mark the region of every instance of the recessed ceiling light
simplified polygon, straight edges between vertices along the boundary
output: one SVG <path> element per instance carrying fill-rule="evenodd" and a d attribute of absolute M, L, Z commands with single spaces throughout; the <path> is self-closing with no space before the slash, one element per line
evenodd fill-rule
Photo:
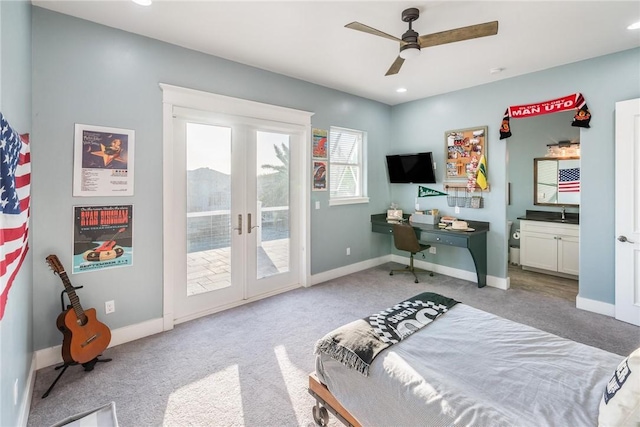
<path fill-rule="evenodd" d="M 131 0 L 135 3 L 142 6 L 148 6 L 152 4 L 152 0 Z"/>
<path fill-rule="evenodd" d="M 628 26 L 627 29 L 631 30 L 640 29 L 640 21 L 638 21 Z"/>
<path fill-rule="evenodd" d="M 499 67 L 497 68 L 493 68 L 489 70 L 490 74 L 496 74 L 500 73 L 505 70 L 505 68 Z"/>
<path fill-rule="evenodd" d="M 396 92 L 400 93 L 404 93 L 407 92 L 407 89 L 403 87 L 396 89 Z"/>

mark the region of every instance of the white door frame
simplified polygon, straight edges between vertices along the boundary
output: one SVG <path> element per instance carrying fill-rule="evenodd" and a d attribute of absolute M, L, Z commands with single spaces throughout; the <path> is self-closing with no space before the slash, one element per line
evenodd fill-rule
<path fill-rule="evenodd" d="M 615 318 L 636 325 L 640 325 L 640 278 L 638 272 L 640 265 L 640 212 L 636 210 L 640 202 L 640 174 L 638 170 L 640 166 L 640 98 L 616 103 L 615 145 L 616 149 L 615 162 L 615 203 L 616 207 L 615 214 Z"/>
<path fill-rule="evenodd" d="M 173 291 L 176 278 L 174 262 L 167 248 L 173 245 L 171 227 L 175 220 L 171 203 L 174 188 L 172 152 L 173 130 L 173 107 L 181 107 L 216 113 L 248 117 L 303 126 L 305 130 L 303 140 L 309 142 L 311 138 L 311 117 L 313 113 L 236 98 L 160 83 L 163 94 L 163 249 L 163 310 L 163 330 L 172 330 L 174 325 L 173 300 Z M 300 152 L 301 177 L 300 218 L 299 283 L 303 286 L 310 285 L 310 235 L 309 231 L 310 217 L 309 205 L 310 201 L 310 143 L 303 143 Z"/>

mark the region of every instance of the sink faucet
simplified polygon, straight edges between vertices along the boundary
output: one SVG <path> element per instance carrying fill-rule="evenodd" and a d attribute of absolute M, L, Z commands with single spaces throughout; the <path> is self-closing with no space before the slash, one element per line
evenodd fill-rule
<path fill-rule="evenodd" d="M 565 208 L 564 205 L 561 209 L 561 219 L 563 220 L 567 219 L 565 217 Z"/>

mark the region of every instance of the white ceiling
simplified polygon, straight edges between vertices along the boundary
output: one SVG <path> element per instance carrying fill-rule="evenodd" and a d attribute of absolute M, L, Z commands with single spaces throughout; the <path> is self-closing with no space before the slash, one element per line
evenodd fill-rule
<path fill-rule="evenodd" d="M 34 5 L 256 67 L 393 105 L 640 46 L 640 30 L 630 31 L 625 27 L 640 20 L 640 1 L 633 1 L 348 1 L 206 1 L 156 0 L 147 8 L 128 1 L 99 0 L 79 1 L 33 0 Z M 386 77 L 385 73 L 397 56 L 399 45 L 394 41 L 345 28 L 345 24 L 357 21 L 398 37 L 408 28 L 401 20 L 401 12 L 408 7 L 417 7 L 422 15 L 412 26 L 421 35 L 495 20 L 499 21 L 498 35 L 423 49 L 419 58 L 406 60 L 399 74 Z M 493 68 L 503 68 L 502 73 L 490 74 Z M 407 93 L 396 93 L 398 87 L 406 87 Z"/>

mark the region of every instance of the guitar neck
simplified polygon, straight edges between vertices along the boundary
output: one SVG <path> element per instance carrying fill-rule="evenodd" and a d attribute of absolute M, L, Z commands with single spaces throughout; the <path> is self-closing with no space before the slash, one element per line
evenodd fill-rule
<path fill-rule="evenodd" d="M 77 295 L 74 288 L 71 283 L 66 272 L 64 270 L 58 274 L 63 283 L 69 299 L 78 319 L 82 320 L 84 322 L 86 318 L 84 311 L 80 303 L 79 297 Z"/>

